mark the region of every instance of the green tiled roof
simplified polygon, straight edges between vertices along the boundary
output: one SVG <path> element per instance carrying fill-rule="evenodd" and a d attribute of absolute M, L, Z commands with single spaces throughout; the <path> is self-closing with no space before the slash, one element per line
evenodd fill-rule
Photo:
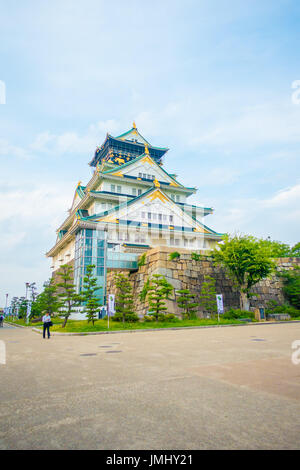
<path fill-rule="evenodd" d="M 177 184 L 182 187 L 185 188 L 183 185 L 182 185 L 173 177 L 163 168 L 155 162 L 155 160 L 151 158 L 151 156 L 145 153 L 138 157 L 117 167 L 115 167 L 112 169 L 104 171 L 103 174 L 107 174 L 117 172 L 115 171 L 119 171 L 136 162 L 145 157 L 149 157 L 161 170 Z M 185 189 L 190 189 L 194 190 L 196 188 L 187 188 Z"/>

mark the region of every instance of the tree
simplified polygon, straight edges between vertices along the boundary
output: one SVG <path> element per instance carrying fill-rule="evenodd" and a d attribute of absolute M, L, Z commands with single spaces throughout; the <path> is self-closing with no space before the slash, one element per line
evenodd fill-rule
<path fill-rule="evenodd" d="M 287 299 L 292 306 L 300 310 L 300 267 L 295 268 L 295 269 L 281 272 L 281 276 L 283 277 L 284 283 L 283 291 Z"/>
<path fill-rule="evenodd" d="M 93 276 L 93 272 L 95 268 L 95 265 L 90 265 L 86 267 L 86 274 L 83 280 L 83 289 L 81 293 L 82 299 L 86 304 L 84 308 L 85 310 L 88 322 L 92 322 L 93 326 L 95 321 L 97 318 L 97 314 L 99 307 L 99 297 L 94 294 L 100 288 L 97 284 L 97 278 Z"/>
<path fill-rule="evenodd" d="M 23 296 L 18 299 L 18 306 L 17 304 L 19 315 L 18 313 L 19 318 L 26 318 L 27 316 L 27 308 L 29 301 Z"/>
<path fill-rule="evenodd" d="M 290 256 L 295 257 L 300 257 L 300 242 L 298 242 L 298 243 L 294 245 L 291 249 L 290 254 Z"/>
<path fill-rule="evenodd" d="M 289 245 L 281 242 L 268 239 L 260 239 L 259 242 L 262 247 L 268 250 L 271 258 L 276 258 L 289 257 L 291 252 L 291 249 Z"/>
<path fill-rule="evenodd" d="M 260 241 L 261 245 L 269 249 L 270 251 L 270 255 L 272 258 L 293 257 L 300 257 L 300 242 L 299 242 L 292 247 L 291 247 L 287 244 L 277 241 L 273 241 L 269 239 L 261 239 Z"/>
<path fill-rule="evenodd" d="M 141 300 L 144 301 L 148 299 L 150 314 L 154 316 L 156 321 L 158 321 L 160 315 L 163 315 L 167 309 L 165 305 L 165 300 L 173 290 L 173 286 L 169 283 L 167 281 L 164 276 L 158 274 L 154 274 L 145 284 L 142 292 L 140 295 Z"/>
<path fill-rule="evenodd" d="M 15 296 L 11 300 L 11 313 L 12 315 L 16 315 L 18 310 L 19 300 L 19 298 Z"/>
<path fill-rule="evenodd" d="M 80 304 L 81 300 L 80 295 L 76 294 L 75 287 L 73 281 L 73 269 L 70 265 L 66 264 L 61 266 L 60 270 L 58 274 L 62 280 L 56 284 L 59 289 L 58 297 L 59 297 L 61 301 L 61 305 L 63 306 L 62 315 L 64 317 L 64 321 L 62 327 L 63 328 L 65 327 L 69 317 L 72 313 L 76 311 L 74 308 Z"/>
<path fill-rule="evenodd" d="M 178 297 L 177 298 L 177 303 L 179 307 L 179 308 L 183 309 L 182 316 L 183 318 L 192 319 L 196 318 L 196 308 L 199 304 L 193 301 L 193 300 L 195 296 L 191 294 L 189 289 L 181 289 L 176 292 L 176 294 L 180 296 Z"/>
<path fill-rule="evenodd" d="M 216 297 L 216 293 L 215 284 L 216 282 L 214 278 L 210 276 L 204 276 L 204 282 L 202 283 L 200 295 L 200 304 L 205 312 L 216 314 L 217 312 Z"/>
<path fill-rule="evenodd" d="M 233 236 L 225 235 L 222 243 L 218 244 L 216 248 L 212 251 L 212 255 L 216 263 L 224 266 L 232 278 L 236 283 L 240 293 L 240 306 L 241 310 L 249 310 L 248 299 L 251 296 L 250 291 L 253 286 L 262 279 L 268 276 L 275 268 L 274 262 L 271 258 L 269 249 L 257 239 L 248 235 L 235 235 Z"/>
<path fill-rule="evenodd" d="M 32 316 L 39 316 L 40 314 L 47 313 L 50 315 L 57 313 L 61 305 L 61 302 L 58 297 L 57 292 L 57 287 L 54 282 L 53 277 L 43 284 L 44 289 L 42 293 L 37 296 L 36 300 L 32 304 Z"/>
<path fill-rule="evenodd" d="M 117 290 L 116 295 L 116 314 L 121 316 L 124 324 L 128 315 L 134 315 L 133 306 L 133 300 L 132 287 L 130 282 L 127 276 L 120 272 L 117 272 L 114 277 L 114 282 Z"/>

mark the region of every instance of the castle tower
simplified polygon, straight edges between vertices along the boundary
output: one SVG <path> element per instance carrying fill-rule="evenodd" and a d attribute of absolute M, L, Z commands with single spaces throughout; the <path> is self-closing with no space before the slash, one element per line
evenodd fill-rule
<path fill-rule="evenodd" d="M 177 180 L 176 175 L 168 173 L 163 167 L 162 160 L 168 149 L 152 146 L 139 132 L 134 122 L 133 127 L 127 132 L 117 137 L 107 134 L 105 141 L 97 150 L 89 165 L 94 168 L 93 176 L 85 187 L 79 182 L 75 190 L 72 205 L 67 218 L 58 229 L 56 243 L 46 255 L 52 258 L 52 268 L 55 273 L 62 264 L 70 263 L 74 264 L 74 280 L 79 292 L 81 288 L 86 266 L 92 264 L 96 266 L 95 273 L 99 279 L 99 284 L 105 287 L 106 268 L 136 269 L 139 254 L 152 247 L 162 245 L 177 248 L 187 248 L 194 251 L 211 249 L 221 238 L 222 234 L 217 233 L 202 223 L 202 218 L 213 212 L 212 208 L 206 208 L 188 204 L 187 198 L 196 192 L 196 189 L 187 187 Z M 104 302 L 105 288 L 99 294 Z"/>

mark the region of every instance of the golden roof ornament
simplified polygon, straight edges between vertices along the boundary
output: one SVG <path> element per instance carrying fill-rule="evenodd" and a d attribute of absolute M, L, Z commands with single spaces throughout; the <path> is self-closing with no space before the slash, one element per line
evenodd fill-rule
<path fill-rule="evenodd" d="M 153 181 L 155 187 L 160 188 L 160 184 L 158 180 L 157 179 L 156 177 Z"/>
<path fill-rule="evenodd" d="M 133 121 L 133 129 L 137 129 L 135 121 Z"/>
<path fill-rule="evenodd" d="M 145 144 L 145 154 L 149 155 L 149 151 L 148 146 L 149 145 Z"/>

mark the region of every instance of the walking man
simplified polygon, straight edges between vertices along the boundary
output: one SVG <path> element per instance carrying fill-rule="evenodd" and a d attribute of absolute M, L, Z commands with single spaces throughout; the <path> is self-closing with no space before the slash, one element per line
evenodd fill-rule
<path fill-rule="evenodd" d="M 43 337 L 45 340 L 45 334 L 47 329 L 48 340 L 50 337 L 50 326 L 52 326 L 52 323 L 50 315 L 48 313 L 44 315 L 42 319 L 43 323 Z"/>
<path fill-rule="evenodd" d="M 4 317 L 2 313 L 0 315 L 0 327 L 4 327 L 3 326 Z"/>

